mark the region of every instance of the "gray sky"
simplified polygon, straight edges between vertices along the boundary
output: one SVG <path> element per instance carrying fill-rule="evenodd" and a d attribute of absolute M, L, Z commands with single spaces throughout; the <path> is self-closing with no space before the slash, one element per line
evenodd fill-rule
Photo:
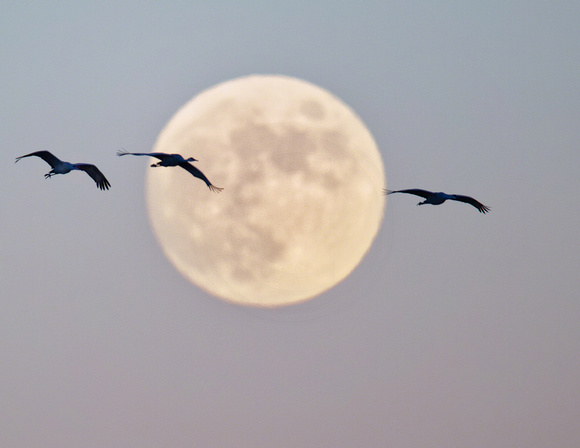
<path fill-rule="evenodd" d="M 580 5 L 576 2 L 302 2 L 162 2 L 145 6 L 140 2 L 10 2 L 0 13 L 1 191 L 0 436 L 2 447 L 333 447 L 577 447 L 580 443 L 580 317 L 578 268 L 580 264 L 580 208 L 576 202 L 580 163 Z M 352 107 L 365 122 L 382 150 L 389 188 L 423 188 L 472 195 L 493 209 L 487 216 L 461 203 L 416 207 L 417 197 L 390 196 L 383 226 L 368 256 L 349 278 L 319 298 L 298 306 L 272 310 L 244 309 L 212 298 L 182 278 L 164 257 L 150 229 L 144 197 L 145 160 L 120 163 L 115 150 L 149 151 L 171 115 L 198 92 L 225 80 L 254 73 L 278 73 L 302 78 L 331 91 Z M 66 160 L 96 163 L 105 172 L 113 188 L 104 193 L 79 172 L 45 181 L 46 164 L 32 158 L 14 165 L 14 157 L 45 148 Z"/>

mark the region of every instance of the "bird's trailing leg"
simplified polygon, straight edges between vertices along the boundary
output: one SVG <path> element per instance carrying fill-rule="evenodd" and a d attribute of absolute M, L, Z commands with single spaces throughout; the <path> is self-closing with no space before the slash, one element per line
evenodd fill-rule
<path fill-rule="evenodd" d="M 417 203 L 417 207 L 418 206 L 426 204 L 426 201 L 422 201 L 424 202 Z"/>
<path fill-rule="evenodd" d="M 53 175 L 54 177 L 55 173 L 51 171 L 52 172 L 47 173 L 44 175 L 45 179 L 50 179 Z"/>

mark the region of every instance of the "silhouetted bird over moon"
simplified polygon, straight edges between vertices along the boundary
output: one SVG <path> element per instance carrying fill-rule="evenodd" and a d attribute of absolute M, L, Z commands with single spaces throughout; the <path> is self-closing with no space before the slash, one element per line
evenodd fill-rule
<path fill-rule="evenodd" d="M 160 162 L 151 165 L 151 167 L 172 167 L 179 166 L 198 178 L 205 182 L 209 189 L 218 193 L 224 189 L 222 188 L 214 186 L 202 172 L 198 168 L 188 162 L 194 162 L 198 160 L 190 156 L 187 160 L 179 154 L 169 154 L 156 152 L 148 153 L 132 153 L 124 151 L 117 151 L 118 156 L 130 155 L 139 156 L 147 156 L 154 157 L 160 160 Z"/>
<path fill-rule="evenodd" d="M 98 188 L 102 190 L 109 190 L 110 184 L 103 174 L 95 165 L 84 163 L 75 163 L 75 164 L 64 161 L 62 161 L 48 151 L 38 151 L 25 155 L 16 158 L 15 163 L 24 158 L 34 156 L 39 157 L 49 164 L 52 168 L 49 173 L 45 174 L 45 178 L 48 179 L 57 174 L 66 174 L 74 170 L 84 171 L 95 181 Z"/>
<path fill-rule="evenodd" d="M 453 200 L 470 204 L 479 210 L 479 212 L 484 213 L 488 212 L 490 208 L 482 204 L 478 201 L 471 197 L 462 195 L 452 194 L 448 194 L 441 192 L 431 192 L 426 190 L 418 189 L 392 190 L 385 190 L 384 191 L 387 195 L 395 193 L 404 193 L 411 194 L 425 198 L 425 201 L 419 203 L 416 205 L 422 205 L 426 204 L 437 205 L 443 204 L 447 200 Z"/>

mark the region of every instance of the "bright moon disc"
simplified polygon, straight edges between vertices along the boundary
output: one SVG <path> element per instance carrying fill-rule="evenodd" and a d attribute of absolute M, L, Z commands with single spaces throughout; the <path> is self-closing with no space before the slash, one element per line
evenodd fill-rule
<path fill-rule="evenodd" d="M 291 77 L 267 75 L 256 75 L 224 82 L 197 95 L 177 112 L 159 135 L 154 151 L 192 156 L 199 160 L 194 163 L 214 185 L 225 188 L 219 195 L 210 191 L 204 183 L 179 167 L 147 169 L 147 201 L 153 229 L 164 252 L 181 274 L 206 291 L 220 298 L 243 305 L 273 307 L 302 302 L 330 289 L 352 272 L 370 248 L 382 222 L 385 200 L 382 190 L 385 184 L 383 163 L 373 137 L 355 113 L 338 98 L 313 84 Z"/>

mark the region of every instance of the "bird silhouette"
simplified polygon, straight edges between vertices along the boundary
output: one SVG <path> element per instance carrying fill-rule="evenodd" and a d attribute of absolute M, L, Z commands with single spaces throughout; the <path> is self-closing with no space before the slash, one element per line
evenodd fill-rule
<path fill-rule="evenodd" d="M 487 213 L 490 209 L 489 207 L 482 204 L 478 201 L 471 197 L 462 195 L 452 194 L 448 194 L 441 192 L 431 192 L 426 190 L 418 189 L 392 190 L 384 189 L 385 194 L 404 193 L 416 195 L 425 198 L 425 201 L 418 203 L 417 205 L 431 204 L 432 205 L 439 205 L 443 203 L 447 200 L 453 200 L 466 203 L 471 205 L 478 209 L 482 213 Z"/>
<path fill-rule="evenodd" d="M 44 177 L 48 179 L 57 174 L 66 174 L 74 170 L 84 171 L 94 180 L 98 188 L 102 190 L 109 190 L 110 184 L 103 174 L 95 165 L 83 163 L 75 163 L 75 164 L 64 161 L 62 161 L 48 151 L 38 151 L 25 155 L 16 158 L 15 163 L 24 158 L 34 156 L 39 157 L 49 164 L 52 168 Z"/>
<path fill-rule="evenodd" d="M 194 176 L 204 181 L 210 190 L 218 193 L 223 190 L 223 188 L 217 187 L 211 183 L 207 177 L 196 167 L 188 162 L 195 162 L 197 159 L 190 157 L 186 159 L 180 154 L 170 154 L 153 152 L 151 153 L 133 153 L 120 150 L 116 152 L 118 156 L 130 155 L 139 156 L 146 156 L 155 157 L 161 161 L 151 165 L 151 167 L 171 167 L 178 166 L 184 169 Z"/>

